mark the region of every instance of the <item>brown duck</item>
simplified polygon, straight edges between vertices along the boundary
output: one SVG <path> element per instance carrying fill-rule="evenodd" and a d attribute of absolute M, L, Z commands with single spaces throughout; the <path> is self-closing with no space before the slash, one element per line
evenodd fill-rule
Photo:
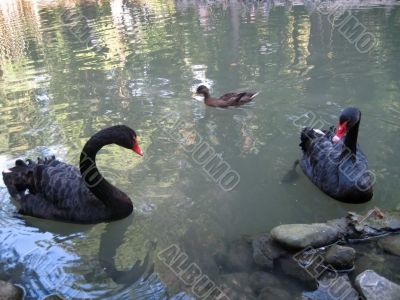
<path fill-rule="evenodd" d="M 195 94 L 204 96 L 204 101 L 206 105 L 214 107 L 219 107 L 238 106 L 242 105 L 251 101 L 260 93 L 258 92 L 235 92 L 227 93 L 218 98 L 211 98 L 209 90 L 206 86 L 202 85 L 197 88 L 197 89 Z"/>

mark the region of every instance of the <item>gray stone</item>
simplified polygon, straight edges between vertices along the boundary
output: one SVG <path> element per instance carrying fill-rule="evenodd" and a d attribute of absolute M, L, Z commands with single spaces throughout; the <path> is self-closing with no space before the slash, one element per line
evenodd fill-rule
<path fill-rule="evenodd" d="M 258 266 L 269 269 L 273 269 L 273 261 L 285 253 L 285 251 L 273 240 L 269 234 L 264 233 L 259 235 L 254 238 L 252 242 L 253 250 L 253 257 L 254 261 Z"/>
<path fill-rule="evenodd" d="M 394 283 L 383 277 L 371 270 L 367 270 L 357 276 L 355 282 L 357 288 L 362 295 L 368 300 L 400 300 L 400 286 Z"/>
<path fill-rule="evenodd" d="M 383 249 L 389 253 L 395 255 L 400 256 L 400 235 L 393 235 L 395 236 L 390 236 L 383 238 L 378 241 L 378 245 Z"/>
<path fill-rule="evenodd" d="M 349 247 L 346 247 L 338 245 L 333 245 L 335 246 L 330 247 L 325 256 L 326 263 L 332 266 L 336 269 L 340 270 L 351 269 L 354 265 L 355 258 L 356 252 L 353 248 Z"/>
<path fill-rule="evenodd" d="M 24 294 L 22 289 L 13 285 L 13 284 L 4 281 L 0 281 L 0 299 L 3 300 L 18 300 L 23 299 L 23 294 Z"/>
<path fill-rule="evenodd" d="M 297 224 L 281 225 L 276 227 L 272 229 L 271 234 L 272 238 L 282 245 L 288 248 L 302 249 L 308 247 L 319 247 L 327 245 L 332 243 L 336 241 L 339 237 L 339 232 L 336 227 L 330 226 L 324 223 L 315 223 L 311 224 Z"/>

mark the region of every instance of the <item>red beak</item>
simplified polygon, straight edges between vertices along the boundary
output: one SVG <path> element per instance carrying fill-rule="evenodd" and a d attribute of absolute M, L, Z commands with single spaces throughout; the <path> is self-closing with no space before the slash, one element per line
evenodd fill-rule
<path fill-rule="evenodd" d="M 337 142 L 345 136 L 347 129 L 347 122 L 345 122 L 341 124 L 340 123 L 338 124 L 336 134 L 333 138 L 333 142 Z"/>
<path fill-rule="evenodd" d="M 134 143 L 134 145 L 132 150 L 138 154 L 138 155 L 143 156 L 143 153 L 141 149 L 138 144 L 137 140 L 135 138 Z"/>

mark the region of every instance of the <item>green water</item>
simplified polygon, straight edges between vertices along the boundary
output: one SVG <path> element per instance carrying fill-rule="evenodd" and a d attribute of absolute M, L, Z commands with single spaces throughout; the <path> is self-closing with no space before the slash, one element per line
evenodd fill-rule
<path fill-rule="evenodd" d="M 117 285 L 104 273 L 98 258 L 100 243 L 111 253 L 116 252 L 115 262 L 118 269 L 125 269 L 145 256 L 149 241 L 157 240 L 159 251 L 173 244 L 181 245 L 202 268 L 203 250 L 213 247 L 213 239 L 230 240 L 264 231 L 283 223 L 323 221 L 342 216 L 349 210 L 362 213 L 373 207 L 398 208 L 400 105 L 400 8 L 390 3 L 377 5 L 364 2 L 364 6 L 339 3 L 344 12 L 333 20 L 329 14 L 308 4 L 293 5 L 259 1 L 237 2 L 214 1 L 208 5 L 203 1 L 70 1 L 66 3 L 20 0 L 0 2 L 0 168 L 11 167 L 15 159 L 55 154 L 64 161 L 77 165 L 80 151 L 85 141 L 101 128 L 124 123 L 137 131 L 144 159 L 115 146 L 105 148 L 98 156 L 98 163 L 105 176 L 131 197 L 136 209 L 135 214 L 122 222 L 92 226 L 80 226 L 19 216 L 1 181 L 0 239 L 1 277 L 26 287 L 27 297 L 35 299 L 55 291 L 67 297 L 96 298 L 114 294 Z M 373 201 L 360 205 L 347 205 L 329 198 L 312 185 L 302 173 L 294 183 L 287 184 L 280 182 L 299 154 L 299 117 L 305 125 L 320 124 L 335 125 L 341 110 L 347 106 L 357 106 L 362 112 L 359 140 L 376 178 Z M 215 95 L 234 90 L 252 90 L 261 92 L 253 103 L 240 108 L 218 109 L 206 107 L 191 94 L 199 84 L 207 84 Z M 221 158 L 235 175 L 235 187 L 209 176 L 193 149 L 195 144 L 202 145 Z M 373 44 L 356 43 L 361 32 L 350 32 L 341 27 L 347 17 L 355 17 L 373 40 Z M 155 270 L 173 292 L 182 290 L 184 285 L 156 258 Z M 314 118 L 306 120 L 300 117 L 305 114 Z M 113 262 L 112 257 L 100 257 Z"/>

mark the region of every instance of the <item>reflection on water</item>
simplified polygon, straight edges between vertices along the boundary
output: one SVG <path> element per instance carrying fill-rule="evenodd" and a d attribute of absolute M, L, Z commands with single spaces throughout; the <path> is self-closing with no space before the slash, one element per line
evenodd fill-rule
<path fill-rule="evenodd" d="M 157 240 L 159 249 L 178 242 L 208 274 L 218 282 L 219 272 L 204 255 L 217 239 L 229 240 L 267 230 L 276 224 L 322 220 L 341 216 L 347 209 L 363 211 L 372 206 L 391 208 L 398 206 L 398 156 L 400 120 L 400 18 L 400 10 L 396 1 L 359 1 L 329 2 L 328 10 L 338 4 L 356 18 L 377 41 L 368 53 L 360 53 L 356 46 L 337 26 L 344 18 L 336 14 L 334 19 L 306 1 L 136 1 L 124 0 L 76 1 L 4 0 L 0 5 L 0 168 L 10 166 L 15 159 L 53 154 L 70 163 L 76 164 L 84 142 L 98 130 L 106 126 L 124 123 L 137 130 L 145 157 L 140 159 L 115 146 L 104 149 L 97 159 L 105 176 L 129 194 L 135 203 L 136 215 L 114 225 L 81 226 L 21 217 L 1 182 L 0 278 L 9 279 L 24 286 L 29 300 L 55 292 L 74 298 L 139 297 L 122 293 L 152 293 L 156 300 L 166 296 L 165 286 L 154 275 L 149 277 L 150 284 L 139 280 L 132 289 L 122 289 L 105 266 L 128 272 L 136 261 L 145 259 L 150 241 Z M 359 106 L 363 113 L 360 134 L 360 142 L 377 177 L 374 200 L 370 203 L 354 206 L 339 203 L 322 194 L 301 174 L 294 184 L 283 184 L 281 179 L 299 155 L 298 129 L 293 122 L 298 116 L 311 111 L 326 124 L 335 124 L 340 110 L 349 105 Z M 184 124 L 182 137 L 195 133 L 240 174 L 241 182 L 232 192 L 225 192 L 209 178 L 191 156 L 164 132 L 160 120 L 173 111 Z M 215 95 L 231 90 L 248 89 L 262 91 L 254 103 L 238 109 L 212 109 L 190 96 L 199 83 L 209 85 Z M 182 290 L 185 286 L 156 260 L 155 270 L 172 291 Z M 117 235 L 114 240 L 107 237 L 109 230 Z"/>

